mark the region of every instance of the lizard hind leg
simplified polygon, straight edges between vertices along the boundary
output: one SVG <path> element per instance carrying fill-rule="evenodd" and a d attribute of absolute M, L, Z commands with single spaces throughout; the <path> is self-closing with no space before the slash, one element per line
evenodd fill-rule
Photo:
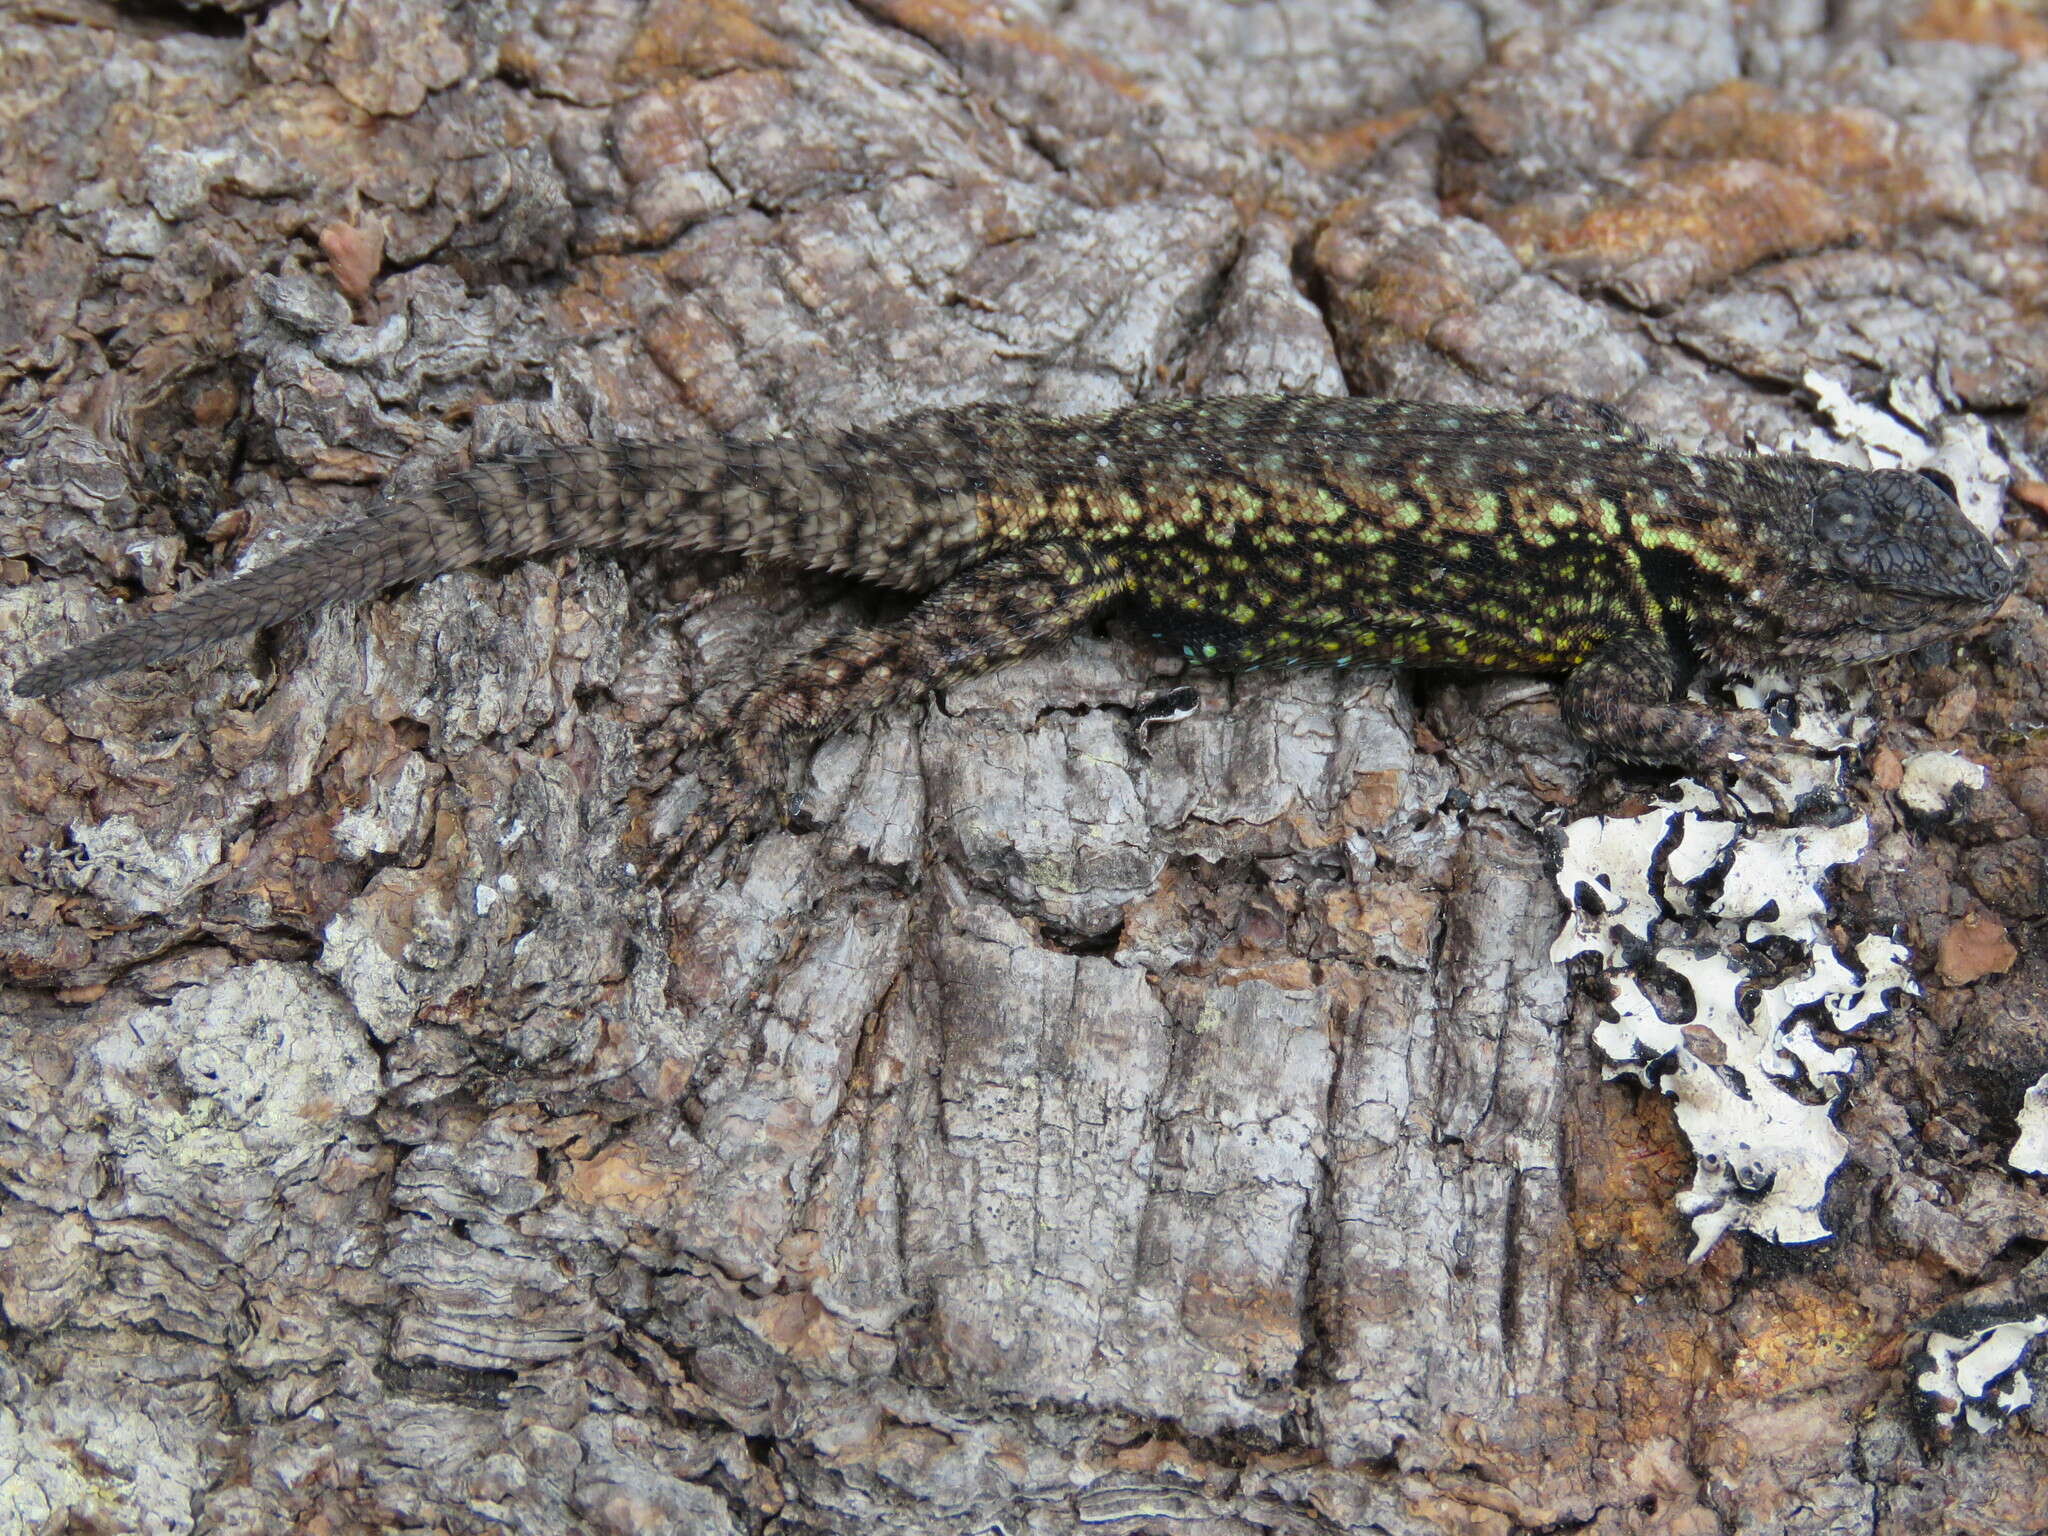
<path fill-rule="evenodd" d="M 860 719 L 1023 657 L 1083 626 L 1129 590 L 1130 577 L 1112 557 L 1077 541 L 1060 540 L 1007 551 L 970 568 L 933 590 L 911 613 L 892 625 L 859 628 L 822 643 L 747 692 L 720 728 L 707 733 L 698 761 L 705 796 L 657 862 L 657 873 L 694 862 L 727 837 L 750 837 L 781 817 L 789 775 L 798 752 Z"/>

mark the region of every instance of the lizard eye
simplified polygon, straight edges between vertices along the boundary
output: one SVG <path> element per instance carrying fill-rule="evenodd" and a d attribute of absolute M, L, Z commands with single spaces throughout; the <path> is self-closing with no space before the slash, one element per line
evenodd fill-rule
<path fill-rule="evenodd" d="M 1918 475 L 1940 490 L 1952 500 L 1959 500 L 1955 482 L 1946 474 L 1933 468 L 1923 468 L 1917 471 Z"/>

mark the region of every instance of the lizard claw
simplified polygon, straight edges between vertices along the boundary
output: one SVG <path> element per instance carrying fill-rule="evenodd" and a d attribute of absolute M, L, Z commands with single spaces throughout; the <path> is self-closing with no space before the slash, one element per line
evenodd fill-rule
<path fill-rule="evenodd" d="M 1764 815 L 1782 827 L 1802 814 L 1815 814 L 1815 799 L 1839 793 L 1839 784 L 1828 784 L 1820 766 L 1833 760 L 1825 754 L 1817 756 L 1794 742 L 1773 734 L 1763 716 L 1747 713 L 1725 724 L 1705 755 L 1709 766 L 1703 778 L 1719 802 L 1724 815 L 1734 820 L 1748 820 Z"/>
<path fill-rule="evenodd" d="M 742 844 L 788 819 L 779 810 L 782 779 L 771 772 L 773 754 L 750 753 L 724 742 L 705 747 L 697 766 L 697 775 L 704 787 L 703 799 L 673 833 L 660 840 L 662 846 L 650 865 L 657 881 L 700 863 L 721 844 Z"/>
<path fill-rule="evenodd" d="M 1785 794 L 1785 786 L 1775 777 L 1756 763 L 1736 761 L 1708 771 L 1703 777 L 1704 785 L 1714 797 L 1722 816 L 1729 821 L 1748 822 L 1759 818 L 1758 798 L 1764 802 L 1762 813 L 1778 825 L 1789 824 L 1795 807 Z"/>
<path fill-rule="evenodd" d="M 656 793 L 667 787 L 683 770 L 686 760 L 712 736 L 712 724 L 698 716 L 678 711 L 662 722 L 643 747 L 642 766 L 635 776 L 634 787 L 646 793 Z"/>

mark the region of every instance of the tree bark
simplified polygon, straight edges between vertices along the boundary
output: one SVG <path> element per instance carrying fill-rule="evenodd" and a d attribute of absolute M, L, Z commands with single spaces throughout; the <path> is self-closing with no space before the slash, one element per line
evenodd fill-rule
<path fill-rule="evenodd" d="M 1180 679 L 1113 627 L 825 744 L 794 826 L 656 883 L 640 850 L 693 780 L 672 743 L 793 648 L 888 605 L 852 588 L 701 563 L 583 556 L 468 572 L 47 701 L 4 700 L 0 808 L 0 1527 L 31 1531 L 853 1532 L 2022 1533 L 2048 1529 L 2039 1406 L 1983 1432 L 1935 1427 L 1907 1360 L 1940 1308 L 2048 1298 L 2048 1192 L 2007 1160 L 2028 1086 L 2048 1072 L 2043 580 L 1988 637 L 1876 670 L 1878 734 L 1851 776 L 1871 847 L 1827 889 L 1837 933 L 1903 941 L 1922 989 L 1860 1035 L 1821 1243 L 1728 1239 L 1689 1265 L 1691 1153 L 1664 1095 L 1602 1074 L 1602 998 L 1553 962 L 1562 820 L 1643 810 L 1656 778 L 1603 769 L 1563 732 L 1548 683 L 1379 671 L 1196 675 L 1197 715 L 1146 729 L 1135 714 Z M 920 0 L 357 0 L 136 6 L 41 0 L 0 9 L 0 672 L 10 675 L 149 597 L 275 552 L 457 462 L 539 441 L 802 430 L 982 398 L 1074 411 L 1178 392 L 1351 391 L 1517 406 L 1553 390 L 1598 398 L 1688 447 L 1811 440 L 1810 374 L 1868 393 L 1926 378 L 2014 471 L 2007 545 L 2039 555 L 2048 433 L 2048 27 L 2025 6 L 1359 0 L 1355 5 Z M 1916 811 L 1901 766 L 1933 746 L 1984 766 L 1982 787 Z"/>

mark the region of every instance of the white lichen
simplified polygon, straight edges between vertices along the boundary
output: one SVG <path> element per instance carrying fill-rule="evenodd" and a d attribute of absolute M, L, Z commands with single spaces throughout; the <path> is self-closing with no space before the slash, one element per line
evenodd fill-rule
<path fill-rule="evenodd" d="M 1959 793 L 1983 788 L 1988 778 L 1987 769 L 1949 751 L 1925 751 L 1905 759 L 1898 795 L 1907 808 L 1924 815 L 1935 815 L 1948 813 Z"/>
<path fill-rule="evenodd" d="M 2019 1132 L 2008 1159 L 2013 1167 L 2023 1172 L 2048 1175 L 2048 1073 L 2044 1075 L 2027 1090 L 2018 1119 Z"/>
<path fill-rule="evenodd" d="M 1977 1320 L 1982 1324 L 1953 1333 L 1933 1326 L 1916 1362 L 1915 1385 L 1927 1398 L 1931 1421 L 1944 1431 L 1962 1424 L 1979 1434 L 1990 1434 L 2033 1402 L 2033 1388 L 2025 1369 L 2039 1339 L 2048 1333 L 2048 1312 L 2002 1319 L 1989 1316 Z"/>
<path fill-rule="evenodd" d="M 73 889 L 87 891 L 124 912 L 138 916 L 161 914 L 177 910 L 220 874 L 224 842 L 218 825 L 179 826 L 174 830 L 148 831 L 132 817 L 117 815 L 96 823 L 74 822 L 69 825 L 71 845 L 61 864 Z M 52 874 L 61 867 L 53 861 Z"/>
<path fill-rule="evenodd" d="M 1567 827 L 1558 882 L 1572 910 L 1551 954 L 1558 962 L 1588 953 L 1598 956 L 1609 994 L 1594 1034 L 1612 1077 L 1629 1076 L 1669 1094 L 1697 1161 L 1693 1186 L 1676 1202 L 1695 1228 L 1695 1262 L 1731 1229 L 1781 1243 L 1807 1243 L 1830 1235 L 1819 1214 L 1829 1180 L 1848 1150 L 1833 1116 L 1857 1056 L 1850 1046 L 1823 1044 L 1814 1028 L 1850 1033 L 1884 1011 L 1886 992 L 1916 990 L 1899 946 L 1880 936 L 1867 937 L 1846 957 L 1827 939 L 1823 885 L 1830 870 L 1861 855 L 1870 834 L 1860 818 L 1829 826 L 1758 826 L 1722 817 L 1714 795 L 1687 782 L 1672 803 L 1640 816 L 1587 818 Z"/>
<path fill-rule="evenodd" d="M 1791 715 L 1788 738 L 1817 752 L 1833 752 L 1864 745 L 1877 733 L 1877 719 L 1869 712 L 1873 693 L 1866 682 L 1846 687 L 1840 678 L 1814 674 L 1796 678 L 1784 674 L 1763 673 L 1750 680 L 1734 680 L 1727 689 L 1737 707 L 1770 716 Z M 1811 765 L 1824 775 L 1832 766 L 1823 761 Z"/>

